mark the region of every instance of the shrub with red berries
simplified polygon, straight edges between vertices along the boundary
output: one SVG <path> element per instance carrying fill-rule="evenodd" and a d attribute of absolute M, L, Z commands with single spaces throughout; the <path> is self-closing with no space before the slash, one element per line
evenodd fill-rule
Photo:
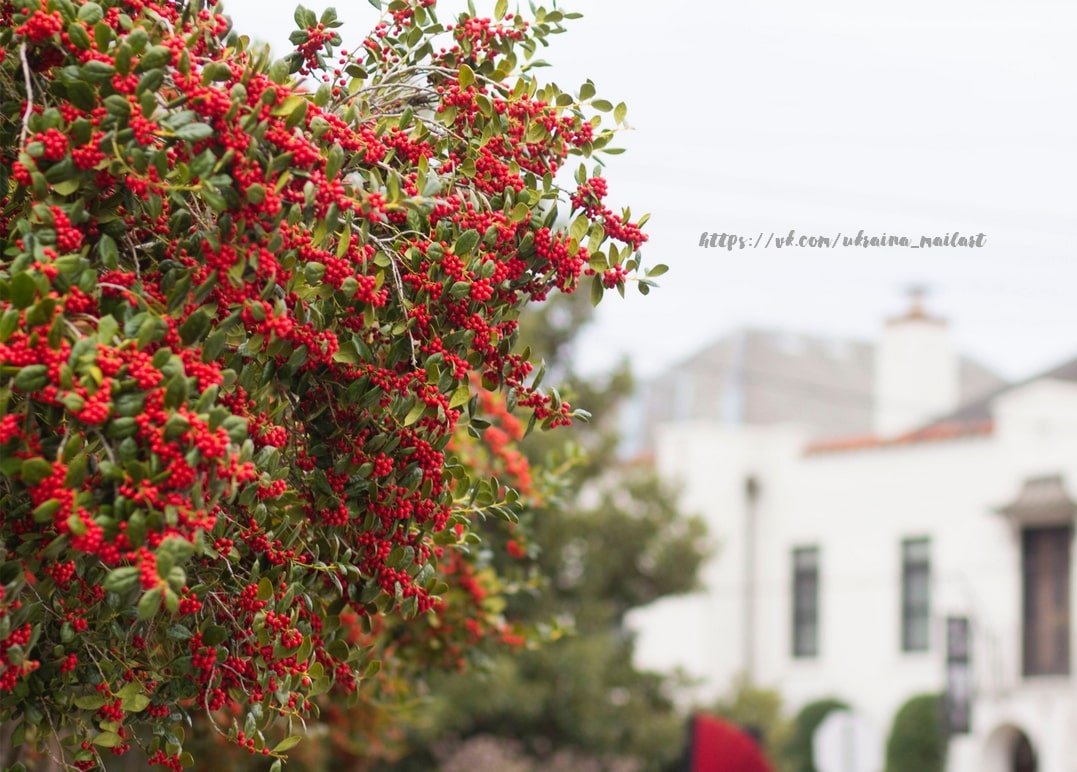
<path fill-rule="evenodd" d="M 332 689 L 355 693 L 368 667 L 381 621 L 437 617 L 452 602 L 453 578 L 474 584 L 463 548 L 476 513 L 513 519 L 518 494 L 478 474 L 450 441 L 464 427 L 482 441 L 482 392 L 500 392 L 526 428 L 562 426 L 578 415 L 552 391 L 543 391 L 516 330 L 521 307 L 590 279 L 593 296 L 636 279 L 641 226 L 604 205 L 605 181 L 580 166 L 573 189 L 563 190 L 561 170 L 572 160 L 602 152 L 614 135 L 598 113 L 623 121 L 624 108 L 596 98 L 589 82 L 575 96 L 535 81 L 530 56 L 562 25 L 563 12 L 536 9 L 530 21 L 507 13 L 502 0 L 491 15 L 439 22 L 433 0 L 391 0 L 381 23 L 353 50 L 343 51 L 335 14 L 297 10 L 293 54 L 278 62 L 239 36 L 215 6 L 164 0 L 0 0 L 0 501 L 0 713 L 17 745 L 41 745 L 57 737 L 70 763 L 82 770 L 100 766 L 100 753 L 142 746 L 154 765 L 190 766 L 179 725 L 196 713 L 249 752 L 281 759 L 317 708 L 313 698 Z M 280 743 L 266 744 L 264 731 L 277 721 L 296 727 Z M 462 625 L 453 651 L 463 651 L 484 624 Z"/>

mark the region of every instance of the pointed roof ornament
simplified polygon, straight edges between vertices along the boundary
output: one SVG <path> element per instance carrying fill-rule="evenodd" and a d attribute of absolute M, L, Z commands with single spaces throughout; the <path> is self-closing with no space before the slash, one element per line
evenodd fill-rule
<path fill-rule="evenodd" d="M 927 284 L 915 283 L 905 286 L 905 293 L 909 299 L 909 308 L 903 316 L 889 318 L 886 323 L 890 325 L 899 324 L 910 321 L 920 321 L 935 324 L 945 324 L 945 319 L 930 315 L 926 310 L 924 300 L 930 293 L 930 288 Z"/>

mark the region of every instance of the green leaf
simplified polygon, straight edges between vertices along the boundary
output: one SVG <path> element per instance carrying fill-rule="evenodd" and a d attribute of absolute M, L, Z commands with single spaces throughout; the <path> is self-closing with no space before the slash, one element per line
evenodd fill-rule
<path fill-rule="evenodd" d="M 323 263 L 317 262 L 309 262 L 304 268 L 304 277 L 307 283 L 311 285 L 319 283 L 326 273 L 326 267 Z"/>
<path fill-rule="evenodd" d="M 52 464 L 40 457 L 35 457 L 22 461 L 20 471 L 22 482 L 26 485 L 32 487 L 37 485 L 52 474 L 53 470 Z"/>
<path fill-rule="evenodd" d="M 418 401 L 411 409 L 405 418 L 404 423 L 405 426 L 409 426 L 413 424 L 421 418 L 427 407 L 425 402 Z"/>
<path fill-rule="evenodd" d="M 529 125 L 525 139 L 526 143 L 539 143 L 545 140 L 547 136 L 547 132 L 543 124 L 537 121 Z"/>
<path fill-rule="evenodd" d="M 132 113 L 132 108 L 131 104 L 127 98 L 121 95 L 113 94 L 104 99 L 105 106 L 109 114 L 122 118 L 128 117 Z"/>
<path fill-rule="evenodd" d="M 212 321 L 208 312 L 203 308 L 199 308 L 187 318 L 179 328 L 179 333 L 182 340 L 186 345 L 190 345 L 202 339 L 210 329 Z"/>
<path fill-rule="evenodd" d="M 460 88 L 465 89 L 475 82 L 475 72 L 466 64 L 461 64 L 460 67 L 458 76 Z"/>
<path fill-rule="evenodd" d="M 627 106 L 623 101 L 614 108 L 614 118 L 617 123 L 623 123 L 627 113 Z"/>
<path fill-rule="evenodd" d="M 574 239 L 579 243 L 586 234 L 590 226 L 590 222 L 586 216 L 587 215 L 579 214 L 569 227 L 569 234 L 570 238 Z"/>
<path fill-rule="evenodd" d="M 203 78 L 203 83 L 207 84 L 211 82 L 228 80 L 232 75 L 231 70 L 225 62 L 211 62 L 204 67 L 202 72 Z"/>
<path fill-rule="evenodd" d="M 10 300 L 15 309 L 25 309 L 33 303 L 37 290 L 36 284 L 32 276 L 28 273 L 24 272 L 20 272 L 13 276 L 10 283 Z"/>
<path fill-rule="evenodd" d="M 32 392 L 45 386 L 48 381 L 48 365 L 36 364 L 34 365 L 29 365 L 20 369 L 14 380 L 14 385 L 17 390 L 24 392 Z"/>
<path fill-rule="evenodd" d="M 285 116 L 290 114 L 306 102 L 306 98 L 300 95 L 292 94 L 286 98 L 272 109 L 271 114 L 275 116 Z"/>
<path fill-rule="evenodd" d="M 452 409 L 465 405 L 469 401 L 471 394 L 470 389 L 466 386 L 462 386 L 452 393 L 449 406 Z"/>
<path fill-rule="evenodd" d="M 32 515 L 35 521 L 40 523 L 51 522 L 54 518 L 56 513 L 60 510 L 61 504 L 60 500 L 55 498 L 51 498 L 36 507 L 33 511 Z"/>
<path fill-rule="evenodd" d="M 0 343 L 6 341 L 19 325 L 20 317 L 18 310 L 14 308 L 8 308 L 0 316 Z"/>
<path fill-rule="evenodd" d="M 121 707 L 125 712 L 137 713 L 146 709 L 149 705 L 151 701 L 148 696 L 141 694 L 137 694 L 121 700 Z"/>
<path fill-rule="evenodd" d="M 87 81 L 91 83 L 102 83 L 111 79 L 115 72 L 115 66 L 98 60 L 90 60 L 80 68 L 81 75 Z"/>
<path fill-rule="evenodd" d="M 251 185 L 247 188 L 246 195 L 248 201 L 256 205 L 260 204 L 265 200 L 266 194 L 266 189 L 263 185 L 255 183 Z"/>
<path fill-rule="evenodd" d="M 165 73 L 163 69 L 153 69 L 141 75 L 135 90 L 136 96 L 140 96 L 145 92 L 155 92 L 160 88 L 164 81 Z"/>
<path fill-rule="evenodd" d="M 268 577 L 262 577 L 257 586 L 256 600 L 265 601 L 273 597 L 274 593 L 273 585 Z"/>
<path fill-rule="evenodd" d="M 659 264 L 647 271 L 647 277 L 653 277 L 660 276 L 666 273 L 669 269 L 667 265 Z"/>
<path fill-rule="evenodd" d="M 592 106 L 597 110 L 603 112 L 607 112 L 613 109 L 613 104 L 607 100 L 601 99 L 597 99 L 592 102 Z"/>
<path fill-rule="evenodd" d="M 216 645 L 224 641 L 228 636 L 228 630 L 224 626 L 218 625 L 211 625 L 202 630 L 202 637 L 204 645 Z"/>
<path fill-rule="evenodd" d="M 53 184 L 52 189 L 60 195 L 64 196 L 71 195 L 79 189 L 80 185 L 80 180 L 76 179 L 67 179 Z"/>
<path fill-rule="evenodd" d="M 214 134 L 213 128 L 207 124 L 199 123 L 190 123 L 181 127 L 175 131 L 176 138 L 187 141 L 197 141 L 209 138 Z"/>
<path fill-rule="evenodd" d="M 280 753 L 288 750 L 294 747 L 303 739 L 303 735 L 291 735 L 282 740 L 272 749 L 271 753 Z"/>
<path fill-rule="evenodd" d="M 86 2 L 79 8 L 77 16 L 78 20 L 89 26 L 92 26 L 103 19 L 104 14 L 101 6 L 94 2 Z"/>
<path fill-rule="evenodd" d="M 500 20 L 505 16 L 508 8 L 508 4 L 507 0 L 497 0 L 494 10 L 495 19 Z"/>
<path fill-rule="evenodd" d="M 72 534 L 76 536 L 82 536 L 86 534 L 88 530 L 87 526 L 83 519 L 77 515 L 73 514 L 67 518 L 67 525 Z"/>
<path fill-rule="evenodd" d="M 453 253 L 459 257 L 464 257 L 470 254 L 475 247 L 479 244 L 481 237 L 478 231 L 474 229 L 469 229 L 460 235 L 457 239 L 452 248 Z"/>
<path fill-rule="evenodd" d="M 102 732 L 93 738 L 92 743 L 95 745 L 106 748 L 113 748 L 121 744 L 122 739 L 116 732 Z"/>
<path fill-rule="evenodd" d="M 173 640 L 181 641 L 190 639 L 193 635 L 192 631 L 185 626 L 177 623 L 170 626 L 166 629 L 166 636 Z"/>
<path fill-rule="evenodd" d="M 580 87 L 579 94 L 579 98 L 581 101 L 589 99 L 596 93 L 596 89 L 593 83 L 589 79 Z"/>
<path fill-rule="evenodd" d="M 596 306 L 601 302 L 604 292 L 604 288 L 602 282 L 601 275 L 596 273 L 593 278 L 592 282 L 590 298 L 592 306 Z"/>
<path fill-rule="evenodd" d="M 80 696 L 73 698 L 73 704 L 78 708 L 85 710 L 97 710 L 105 704 L 106 700 L 105 696 L 99 693 Z"/>
<path fill-rule="evenodd" d="M 102 234 L 97 245 L 98 252 L 105 266 L 114 268 L 118 259 L 118 247 L 114 239 L 107 234 Z"/>
<path fill-rule="evenodd" d="M 306 29 L 314 26 L 317 22 L 317 16 L 310 10 L 299 4 L 296 9 L 293 17 L 297 25 L 301 29 Z"/>
<path fill-rule="evenodd" d="M 335 179 L 346 159 L 342 148 L 338 145 L 334 145 L 329 151 L 325 171 L 326 179 L 331 180 Z"/>
<path fill-rule="evenodd" d="M 156 45 L 151 48 L 142 56 L 137 69 L 141 72 L 161 67 L 171 61 L 172 55 L 172 49 L 166 46 L 160 45 Z"/>
<path fill-rule="evenodd" d="M 77 22 L 73 22 L 68 25 L 67 32 L 70 40 L 76 47 L 82 50 L 86 50 L 90 48 L 91 42 L 85 26 Z"/>
<path fill-rule="evenodd" d="M 142 620 L 147 620 L 158 614 L 163 599 L 161 588 L 158 587 L 148 591 L 143 595 L 138 604 L 137 609 L 138 618 Z"/>

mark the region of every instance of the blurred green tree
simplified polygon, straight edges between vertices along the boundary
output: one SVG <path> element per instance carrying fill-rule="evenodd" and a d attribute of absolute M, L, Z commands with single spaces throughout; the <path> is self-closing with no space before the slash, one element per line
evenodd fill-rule
<path fill-rule="evenodd" d="M 675 496 L 647 466 L 617 458 L 619 396 L 630 392 L 631 377 L 626 366 L 601 377 L 581 375 L 574 366 L 574 343 L 592 314 L 591 307 L 576 296 L 556 299 L 522 321 L 535 358 L 542 357 L 558 383 L 571 384 L 567 398 L 594 413 L 590 423 L 575 429 L 575 439 L 583 451 L 567 474 L 568 486 L 558 501 L 547 502 L 525 514 L 530 541 L 523 561 L 495 549 L 499 572 L 508 575 L 517 570 L 522 590 L 509 598 L 506 616 L 540 626 L 555 622 L 547 633 L 558 640 L 520 652 L 496 657 L 485 674 L 438 675 L 430 682 L 431 704 L 409 728 L 409 752 L 395 764 L 397 770 L 428 769 L 435 763 L 447 769 L 457 759 L 479 747 L 526 769 L 654 770 L 668 768 L 682 755 L 687 720 L 670 699 L 670 678 L 636 669 L 633 664 L 634 637 L 625 627 L 625 614 L 662 597 L 695 589 L 697 571 L 707 552 L 702 522 L 679 511 Z M 559 463 L 557 437 L 535 433 L 521 444 L 528 455 L 549 469 Z"/>
<path fill-rule="evenodd" d="M 763 687 L 755 683 L 745 674 L 741 674 L 734 682 L 731 691 L 717 702 L 713 712 L 747 730 L 757 733 L 768 758 L 776 772 L 800 772 L 787 759 L 795 734 L 795 725 L 783 713 L 783 698 L 777 690 Z"/>

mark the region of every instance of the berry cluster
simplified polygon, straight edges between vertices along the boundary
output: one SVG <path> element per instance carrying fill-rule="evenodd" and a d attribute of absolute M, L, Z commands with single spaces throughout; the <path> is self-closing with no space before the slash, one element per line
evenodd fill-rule
<path fill-rule="evenodd" d="M 511 518 L 518 494 L 487 478 L 510 479 L 527 496 L 534 489 L 529 468 L 514 444 L 527 430 L 505 405 L 514 404 L 534 426 L 570 423 L 572 406 L 533 384 L 533 365 L 518 347 L 520 309 L 557 291 L 573 292 L 597 251 L 609 244 L 604 284 L 621 288 L 634 265 L 623 260 L 644 241 L 639 229 L 604 207 L 605 181 L 593 176 L 570 197 L 553 182 L 570 157 L 588 157 L 610 139 L 579 105 L 517 69 L 518 54 L 557 30 L 548 22 L 467 17 L 442 28 L 431 0 L 399 1 L 358 51 L 338 56 L 335 14 L 299 11 L 294 55 L 274 67 L 239 39 L 225 39 L 231 23 L 216 10 L 156 0 L 0 0 L 0 49 L 27 55 L 0 59 L 0 184 L 13 191 L 0 218 L 0 374 L 0 524 L 0 719 L 47 715 L 81 740 L 72 764 L 90 770 L 101 747 L 120 753 L 144 735 L 151 763 L 175 768 L 181 756 L 163 732 L 134 732 L 200 711 L 246 750 L 274 756 L 262 732 L 278 716 L 309 718 L 310 698 L 335 687 L 352 693 L 360 683 L 359 663 L 376 652 L 456 667 L 484 639 L 515 643 L 518 635 L 483 603 L 499 586 L 464 550 L 472 517 L 486 512 Z M 592 239 L 556 224 L 566 197 Z M 416 39 L 444 32 L 447 47 L 416 46 Z M 326 84 L 312 95 L 288 69 Z M 526 536 L 515 532 L 508 552 L 526 557 Z M 480 452 L 462 438 L 465 426 L 483 440 Z M 29 693 L 54 702 L 28 710 Z"/>

